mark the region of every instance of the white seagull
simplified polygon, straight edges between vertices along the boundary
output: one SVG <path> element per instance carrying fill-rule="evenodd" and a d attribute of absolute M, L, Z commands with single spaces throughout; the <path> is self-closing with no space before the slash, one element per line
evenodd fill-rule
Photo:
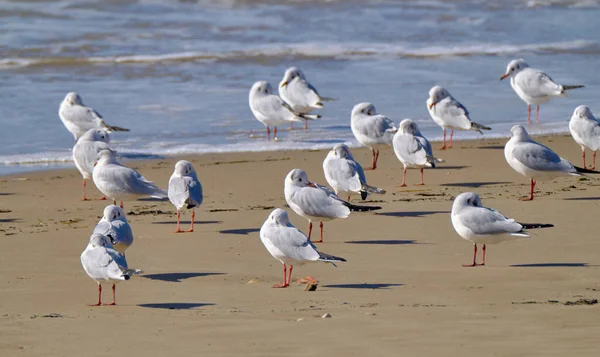
<path fill-rule="evenodd" d="M 189 161 L 181 160 L 176 163 L 174 172 L 170 178 L 168 188 L 168 195 L 170 202 L 177 208 L 177 227 L 175 233 L 184 232 L 180 228 L 180 212 L 182 208 L 192 209 L 191 222 L 190 229 L 186 232 L 193 232 L 195 216 L 195 208 L 201 205 L 203 201 L 203 193 L 202 186 L 197 177 L 196 171 Z"/>
<path fill-rule="evenodd" d="M 531 105 L 536 105 L 536 122 L 539 122 L 539 106 L 547 102 L 554 97 L 567 96 L 565 91 L 584 87 L 583 85 L 561 85 L 556 83 L 545 73 L 530 67 L 523 59 L 516 59 L 509 62 L 506 72 L 500 79 L 500 81 L 510 76 L 510 83 L 513 89 L 522 100 L 528 104 L 528 123 L 531 123 Z"/>
<path fill-rule="evenodd" d="M 315 246 L 308 237 L 290 223 L 288 215 L 285 210 L 277 208 L 273 210 L 263 225 L 260 230 L 260 238 L 265 247 L 271 255 L 283 265 L 283 284 L 274 284 L 273 288 L 284 288 L 289 286 L 294 265 L 303 265 L 308 262 L 315 262 L 319 261 L 335 265 L 336 262 L 345 262 L 346 259 L 319 252 Z M 316 283 L 319 281 L 308 275 L 302 282 L 309 282 Z M 289 273 L 286 278 L 286 265 L 289 265 Z"/>
<path fill-rule="evenodd" d="M 126 257 L 113 248 L 108 237 L 94 232 L 91 237 L 88 245 L 81 255 L 81 262 L 84 269 L 89 276 L 98 283 L 98 302 L 90 306 L 101 306 L 102 283 L 112 284 L 113 298 L 112 303 L 107 305 L 116 305 L 116 289 L 115 284 L 124 280 L 128 280 L 134 275 L 143 273 L 140 269 L 128 269 Z"/>
<path fill-rule="evenodd" d="M 586 163 L 585 149 L 587 148 L 593 151 L 593 163 L 590 169 L 595 169 L 596 151 L 600 149 L 600 123 L 594 116 L 589 108 L 584 105 L 580 105 L 575 110 L 569 122 L 569 129 L 574 140 L 580 145 L 582 150 L 583 166 L 585 169 Z"/>
<path fill-rule="evenodd" d="M 304 114 L 308 114 L 314 110 L 317 109 L 323 108 L 323 102 L 328 101 L 335 100 L 335 98 L 322 97 L 312 85 L 307 81 L 303 72 L 296 67 L 290 67 L 285 72 L 279 86 L 279 96 L 297 113 Z M 305 129 L 307 129 L 307 121 L 305 121 Z M 291 124 L 293 127 L 293 122 Z"/>
<path fill-rule="evenodd" d="M 525 229 L 554 227 L 552 224 L 531 224 L 519 223 L 514 220 L 506 217 L 496 210 L 482 206 L 480 198 L 477 194 L 470 192 L 465 192 L 456 197 L 452 206 L 451 219 L 454 229 L 462 238 L 473 242 L 474 248 L 473 264 L 462 265 L 472 267 L 480 265 L 485 265 L 485 260 L 486 244 L 495 244 L 510 240 L 529 237 L 529 233 Z M 483 244 L 483 259 L 481 264 L 476 264 L 477 244 Z"/>
<path fill-rule="evenodd" d="M 267 130 L 268 140 L 270 140 L 270 126 L 274 126 L 274 139 L 277 140 L 277 126 L 296 121 L 301 122 L 305 120 L 313 120 L 318 117 L 315 115 L 301 114 L 297 113 L 283 100 L 278 96 L 273 94 L 273 89 L 269 82 L 265 81 L 259 81 L 254 83 L 249 93 L 249 102 L 250 108 L 256 119 L 265 125 Z"/>
<path fill-rule="evenodd" d="M 73 159 L 76 166 L 83 178 L 83 196 L 82 200 L 87 200 L 86 195 L 86 184 L 87 180 L 92 179 L 93 168 L 97 160 L 97 156 L 100 151 L 105 149 L 109 149 L 110 138 L 107 132 L 101 129 L 90 129 L 80 137 L 73 148 Z M 105 197 L 101 199 L 106 199 Z"/>
<path fill-rule="evenodd" d="M 59 116 L 68 131 L 72 133 L 76 141 L 90 129 L 102 129 L 109 132 L 118 131 L 129 131 L 129 129 L 109 125 L 105 123 L 101 115 L 93 109 L 84 105 L 80 96 L 76 92 L 71 92 L 66 95 L 59 108 Z"/>
<path fill-rule="evenodd" d="M 348 217 L 351 211 L 368 211 L 381 209 L 381 207 L 373 206 L 360 206 L 344 201 L 324 186 L 309 182 L 306 172 L 300 169 L 293 169 L 286 175 L 284 192 L 287 204 L 299 215 L 309 220 L 309 232 L 308 237 L 310 238 L 312 230 L 312 221 L 320 221 L 320 240 L 315 242 L 323 242 L 323 222 L 333 220 L 339 218 L 344 218 Z"/>
<path fill-rule="evenodd" d="M 351 113 L 351 128 L 354 135 L 360 144 L 371 149 L 373 158 L 372 161 L 372 170 L 376 169 L 377 162 L 380 148 L 392 145 L 393 136 L 398 130 L 394 122 L 385 116 L 377 113 L 373 104 L 365 102 L 355 105 Z"/>
<path fill-rule="evenodd" d="M 101 150 L 98 155 L 98 162 L 94 168 L 92 177 L 97 188 L 107 197 L 113 200 L 114 205 L 118 199 L 121 201 L 121 207 L 123 207 L 123 200 L 134 199 L 144 197 L 167 198 L 167 192 L 159 188 L 152 182 L 148 180 L 135 170 L 124 166 L 117 162 L 115 152 L 111 150 Z"/>
<path fill-rule="evenodd" d="M 491 128 L 471 121 L 469 111 L 459 101 L 452 97 L 446 89 L 440 86 L 433 86 L 429 92 L 429 97 L 426 102 L 429 113 L 434 122 L 443 128 L 443 146 L 439 149 L 443 150 L 446 149 L 446 128 L 451 130 L 448 148 L 452 148 L 452 143 L 454 130 L 466 131 L 471 130 L 476 131 L 483 135 L 482 130 L 491 130 Z"/>
<path fill-rule="evenodd" d="M 362 167 L 353 157 L 348 147 L 343 144 L 336 144 L 328 154 L 323 163 L 323 167 L 325 178 L 336 194 L 342 198 L 346 194 L 350 202 L 350 194 L 359 194 L 363 200 L 371 193 L 384 194 L 386 191 L 382 189 L 368 185 L 364 171 Z"/>
<path fill-rule="evenodd" d="M 523 126 L 516 125 L 511 128 L 511 137 L 505 146 L 504 151 L 506 160 L 511 167 L 517 172 L 524 176 L 530 178 L 531 184 L 530 197 L 522 200 L 533 200 L 534 196 L 534 189 L 537 180 L 551 180 L 557 177 L 564 176 L 581 176 L 582 173 L 597 173 L 599 172 L 573 166 L 570 162 L 564 159 L 547 147 L 533 140 L 526 131 Z"/>
<path fill-rule="evenodd" d="M 103 216 L 95 228 L 93 232 L 101 234 L 109 238 L 115 250 L 116 250 L 123 254 L 132 245 L 134 238 L 132 230 L 126 218 L 124 211 L 119 207 L 115 205 L 108 205 L 103 212 Z"/>
<path fill-rule="evenodd" d="M 401 187 L 406 187 L 406 176 L 407 168 L 420 168 L 421 180 L 418 185 L 424 185 L 424 167 L 435 167 L 435 164 L 444 161 L 433 156 L 432 148 L 429 142 L 421 133 L 416 123 L 410 119 L 404 119 L 400 124 L 400 129 L 395 135 L 393 141 L 393 146 L 395 154 L 402 163 L 404 167 Z"/>

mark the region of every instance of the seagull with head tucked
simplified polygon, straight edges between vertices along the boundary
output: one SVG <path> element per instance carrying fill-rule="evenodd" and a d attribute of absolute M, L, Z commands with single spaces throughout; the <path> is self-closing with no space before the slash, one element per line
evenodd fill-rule
<path fill-rule="evenodd" d="M 590 169 L 595 169 L 596 151 L 600 149 L 600 123 L 594 116 L 590 109 L 584 105 L 580 105 L 575 110 L 569 122 L 569 129 L 574 140 L 580 145 L 582 150 L 583 166 L 585 169 L 586 163 L 585 149 L 587 148 L 593 151 L 593 163 Z"/>
<path fill-rule="evenodd" d="M 355 105 L 351 113 L 351 129 L 355 137 L 360 144 L 371 149 L 372 153 L 372 170 L 377 169 L 377 162 L 380 148 L 392 145 L 393 136 L 399 130 L 392 120 L 381 114 L 378 114 L 373 104 L 365 102 Z"/>

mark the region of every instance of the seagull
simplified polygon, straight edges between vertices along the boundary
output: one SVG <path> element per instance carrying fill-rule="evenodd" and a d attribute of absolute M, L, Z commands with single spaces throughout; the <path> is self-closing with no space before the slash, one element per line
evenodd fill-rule
<path fill-rule="evenodd" d="M 124 280 L 128 280 L 134 275 L 144 273 L 138 269 L 128 269 L 127 262 L 124 255 L 113 248 L 109 238 L 99 233 L 94 233 L 91 237 L 88 245 L 81 255 L 81 262 L 84 269 L 89 276 L 98 283 L 98 303 L 89 306 L 101 306 L 102 284 L 107 283 L 112 284 L 113 299 L 112 303 L 107 305 L 116 305 L 116 288 L 115 284 Z"/>
<path fill-rule="evenodd" d="M 103 216 L 95 228 L 93 232 L 101 234 L 109 238 L 115 250 L 123 254 L 132 244 L 134 239 L 132 230 L 126 218 L 124 211 L 119 207 L 115 205 L 109 205 L 104 209 Z"/>
<path fill-rule="evenodd" d="M 195 207 L 200 206 L 203 201 L 203 193 L 202 186 L 197 177 L 196 171 L 189 161 L 181 160 L 176 163 L 174 171 L 169 181 L 168 192 L 169 201 L 177 208 L 177 227 L 175 233 L 185 232 L 180 229 L 180 212 L 182 208 L 192 209 L 191 226 L 187 232 L 193 232 L 195 216 Z"/>
<path fill-rule="evenodd" d="M 73 159 L 76 166 L 83 178 L 83 201 L 89 200 L 86 197 L 86 181 L 92 178 L 93 169 L 97 159 L 98 152 L 105 149 L 109 149 L 110 138 L 107 132 L 101 129 L 90 129 L 80 137 L 73 148 Z M 102 199 L 106 199 L 104 196 Z"/>
<path fill-rule="evenodd" d="M 439 150 L 446 150 L 446 128 L 451 130 L 448 148 L 452 148 L 452 142 L 454 130 L 460 130 L 465 131 L 472 130 L 483 134 L 481 130 L 491 130 L 491 128 L 471 121 L 469 113 L 467 109 L 461 103 L 451 96 L 448 90 L 440 86 L 433 86 L 429 92 L 429 97 L 426 102 L 429 113 L 434 122 L 443 128 L 443 145 Z"/>
<path fill-rule="evenodd" d="M 279 96 L 297 113 L 304 114 L 308 114 L 314 110 L 317 109 L 323 108 L 323 102 L 326 101 L 336 100 L 335 98 L 321 97 L 317 91 L 307 80 L 303 72 L 296 67 L 290 67 L 285 72 L 279 86 Z M 308 121 L 304 121 L 305 127 L 306 130 Z M 293 129 L 293 121 L 291 124 Z"/>
<path fill-rule="evenodd" d="M 92 177 L 97 188 L 116 205 L 116 200 L 121 200 L 121 209 L 123 206 L 123 200 L 131 199 L 135 199 L 148 196 L 158 198 L 167 198 L 167 192 L 159 188 L 152 182 L 148 180 L 135 170 L 124 166 L 117 162 L 115 151 L 105 149 L 100 151 L 98 155 L 98 162 L 94 168 Z"/>
<path fill-rule="evenodd" d="M 323 222 L 333 220 L 339 218 L 344 218 L 348 217 L 351 211 L 368 211 L 381 209 L 381 207 L 375 206 L 362 206 L 354 205 L 341 199 L 333 192 L 324 186 L 309 182 L 306 172 L 300 169 L 293 169 L 286 175 L 284 192 L 287 204 L 299 215 L 309 220 L 309 232 L 308 237 L 310 238 L 312 230 L 312 220 L 320 221 L 320 240 L 314 243 L 323 242 Z"/>
<path fill-rule="evenodd" d="M 536 105 L 536 122 L 539 123 L 539 106 L 547 102 L 553 97 L 568 96 L 564 91 L 585 87 L 582 85 L 561 85 L 556 83 L 545 73 L 530 67 L 523 59 L 516 59 L 509 62 L 506 72 L 500 79 L 500 81 L 510 76 L 510 83 L 513 89 L 521 99 L 527 103 L 528 107 L 528 123 L 531 123 L 531 105 Z"/>
<path fill-rule="evenodd" d="M 385 116 L 377 113 L 373 104 L 365 102 L 354 105 L 351 115 L 351 128 L 354 135 L 360 144 L 371 149 L 373 157 L 371 170 L 375 170 L 379 154 L 379 149 L 382 147 L 392 145 L 393 136 L 398 130 L 394 122 Z"/>
<path fill-rule="evenodd" d="M 568 161 L 564 159 L 547 147 L 533 140 L 529 135 L 523 126 L 516 125 L 511 128 L 511 137 L 505 146 L 504 151 L 506 160 L 511 167 L 517 172 L 531 179 L 531 189 L 529 198 L 522 198 L 522 200 L 533 200 L 534 196 L 534 189 L 537 180 L 551 180 L 560 176 L 581 176 L 586 173 L 600 173 L 598 172 L 574 166 Z"/>
<path fill-rule="evenodd" d="M 337 196 L 347 195 L 347 201 L 350 201 L 350 194 L 359 193 L 362 199 L 366 199 L 367 195 L 370 193 L 384 194 L 386 191 L 382 189 L 368 185 L 366 179 L 363 168 L 359 163 L 355 161 L 348 147 L 343 144 L 336 144 L 328 154 L 323 163 L 324 174 L 327 181 L 334 191 Z"/>
<path fill-rule="evenodd" d="M 67 130 L 73 134 L 75 141 L 77 140 L 90 129 L 103 129 L 108 132 L 119 131 L 129 131 L 129 129 L 109 125 L 105 123 L 101 115 L 92 108 L 84 106 L 81 98 L 77 92 L 71 92 L 66 95 L 59 108 L 59 116 Z"/>
<path fill-rule="evenodd" d="M 595 169 L 596 151 L 600 149 L 600 123 L 594 116 L 589 108 L 584 105 L 580 105 L 575 110 L 569 122 L 569 129 L 574 140 L 580 145 L 582 150 L 583 165 L 584 169 L 586 167 L 585 148 L 587 148 L 593 151 L 593 163 L 590 169 Z"/>
<path fill-rule="evenodd" d="M 472 192 L 465 192 L 456 197 L 452 206 L 451 219 L 454 229 L 462 238 L 473 242 L 474 248 L 473 264 L 462 265 L 466 267 L 472 267 L 485 265 L 485 260 L 486 244 L 496 244 L 504 241 L 522 238 L 526 238 L 531 235 L 524 229 L 544 228 L 555 227 L 551 224 L 533 224 L 519 223 L 514 220 L 506 217 L 496 210 L 482 206 L 480 197 L 476 194 Z M 476 264 L 477 244 L 483 244 L 483 259 L 481 264 Z"/>
<path fill-rule="evenodd" d="M 405 119 L 399 123 L 400 129 L 395 135 L 393 141 L 394 152 L 398 158 L 404 165 L 403 176 L 401 187 L 406 187 L 406 176 L 407 168 L 413 167 L 420 168 L 421 182 L 417 185 L 424 185 L 424 167 L 435 167 L 435 164 L 444 161 L 433 156 L 432 147 L 428 140 L 421 134 L 416 122 L 410 119 Z"/>
<path fill-rule="evenodd" d="M 328 263 L 335 265 L 336 262 L 346 262 L 346 259 L 319 252 L 315 246 L 308 237 L 290 223 L 287 212 L 282 209 L 278 208 L 273 210 L 263 225 L 260 230 L 260 238 L 265 247 L 271 255 L 283 265 L 283 284 L 274 284 L 273 288 L 284 288 L 289 286 L 293 268 L 294 265 L 303 265 L 308 262 L 314 262 L 318 261 Z M 304 282 L 316 283 L 319 281 L 309 276 L 301 280 Z M 289 273 L 286 280 L 286 265 L 289 265 Z"/>
<path fill-rule="evenodd" d="M 254 83 L 249 93 L 249 102 L 250 108 L 257 120 L 266 125 L 268 140 L 270 140 L 270 126 L 274 126 L 274 140 L 277 140 L 277 127 L 289 122 L 297 121 L 300 122 L 304 120 L 313 120 L 318 117 L 315 115 L 301 114 L 297 113 L 284 101 L 278 96 L 273 94 L 273 89 L 269 82 L 265 81 L 259 81 Z"/>

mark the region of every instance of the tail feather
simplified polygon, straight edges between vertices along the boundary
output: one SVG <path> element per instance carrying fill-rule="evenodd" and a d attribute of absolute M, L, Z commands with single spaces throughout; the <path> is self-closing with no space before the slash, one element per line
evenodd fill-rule
<path fill-rule="evenodd" d="M 335 264 L 335 262 L 346 262 L 346 259 L 339 257 L 334 256 L 326 253 L 318 252 L 319 256 L 319 261 L 327 262 L 332 264 L 337 267 Z"/>
<path fill-rule="evenodd" d="M 198 206 L 198 203 L 192 199 L 190 198 L 189 198 L 184 202 L 186 206 L 186 209 L 189 209 L 194 208 Z"/>
<path fill-rule="evenodd" d="M 598 171 L 591 170 L 589 169 L 576 166 L 574 166 L 577 172 L 577 173 L 586 174 L 600 174 L 600 172 Z"/>
<path fill-rule="evenodd" d="M 362 190 L 367 192 L 370 193 L 381 194 L 385 194 L 386 192 L 386 191 L 382 189 L 377 187 L 371 186 L 364 184 L 362 188 Z"/>
<path fill-rule="evenodd" d="M 320 100 L 323 101 L 334 101 L 338 100 L 338 98 L 328 97 L 320 97 Z"/>
<path fill-rule="evenodd" d="M 115 132 L 119 131 L 123 132 L 127 132 L 131 130 L 129 129 L 116 126 L 113 126 L 106 124 L 106 128 L 110 131 Z"/>
<path fill-rule="evenodd" d="M 471 129 L 476 131 L 483 135 L 483 132 L 480 130 L 491 130 L 491 128 L 474 122 L 472 122 Z"/>
<path fill-rule="evenodd" d="M 551 228 L 555 226 L 552 224 L 533 223 L 518 223 L 521 224 L 523 227 L 523 229 L 532 229 L 547 228 Z"/>
<path fill-rule="evenodd" d="M 583 85 L 562 85 L 563 89 L 563 94 L 564 92 L 564 91 L 569 90 L 581 88 L 586 87 Z"/>
<path fill-rule="evenodd" d="M 298 114 L 299 117 L 305 120 L 315 120 L 321 118 L 321 116 L 317 114 Z"/>
<path fill-rule="evenodd" d="M 145 273 L 142 270 L 138 269 L 123 269 L 123 274 L 122 276 L 123 280 L 129 280 L 132 276 L 141 274 Z"/>
<path fill-rule="evenodd" d="M 354 205 L 348 202 L 344 201 L 343 201 L 345 206 L 349 208 L 351 211 L 360 212 L 364 212 L 368 211 L 379 210 L 383 208 L 379 206 L 366 206 Z"/>
<path fill-rule="evenodd" d="M 168 198 L 168 192 L 162 189 L 153 184 L 151 184 L 147 186 L 151 192 L 148 193 L 148 196 L 161 199 Z"/>
<path fill-rule="evenodd" d="M 428 166 L 433 168 L 437 167 L 435 166 L 436 162 L 436 158 L 432 156 L 427 156 L 427 161 L 426 166 Z"/>

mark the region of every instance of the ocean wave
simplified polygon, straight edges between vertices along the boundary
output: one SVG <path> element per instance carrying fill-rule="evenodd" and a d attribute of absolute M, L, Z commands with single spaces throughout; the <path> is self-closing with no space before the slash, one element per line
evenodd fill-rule
<path fill-rule="evenodd" d="M 527 52 L 541 54 L 558 54 L 562 53 L 581 54 L 600 54 L 600 45 L 599 41 L 581 40 L 572 41 L 516 45 L 510 44 L 473 44 L 448 46 L 438 45 L 423 47 L 417 47 L 383 43 L 298 43 L 294 44 L 284 43 L 272 44 L 243 49 L 222 52 L 196 51 L 151 55 L 132 55 L 97 57 L 55 57 L 33 58 L 21 57 L 0 59 L 0 69 L 6 69 L 24 67 L 81 66 L 99 64 L 150 64 L 168 62 L 183 62 L 250 61 L 260 62 L 287 59 L 328 59 L 366 59 L 389 58 L 432 58 L 503 55 Z"/>

